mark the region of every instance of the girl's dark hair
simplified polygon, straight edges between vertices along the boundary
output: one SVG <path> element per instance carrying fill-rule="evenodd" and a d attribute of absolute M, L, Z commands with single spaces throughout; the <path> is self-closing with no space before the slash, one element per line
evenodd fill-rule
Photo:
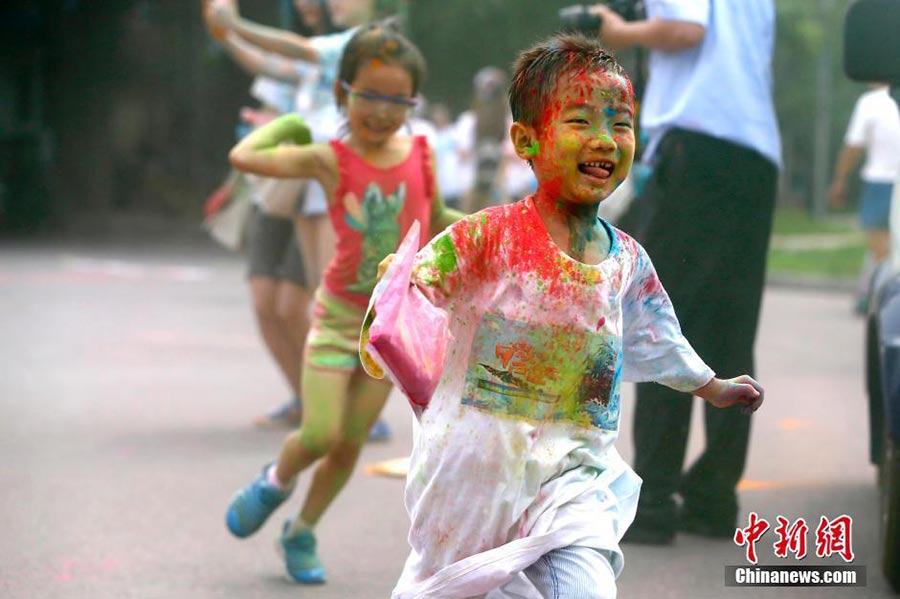
<path fill-rule="evenodd" d="M 534 126 L 539 125 L 538 121 L 550 99 L 560 78 L 565 74 L 597 70 L 607 71 L 622 76 L 627 82 L 630 89 L 631 84 L 627 74 L 613 55 L 603 48 L 598 39 L 570 33 L 561 33 L 539 43 L 520 54 L 513 66 L 514 70 L 512 82 L 509 89 L 509 106 L 514 120 Z"/>
<path fill-rule="evenodd" d="M 310 24 L 305 22 L 300 14 L 297 10 L 294 4 L 294 0 L 281 0 L 281 4 L 282 22 L 286 28 L 305 37 L 310 37 L 320 35 L 327 35 L 341 31 L 342 29 L 335 26 L 331 19 L 330 11 L 327 4 L 327 0 L 316 0 L 321 10 L 321 21 L 320 25 L 317 29 L 313 29 Z"/>
<path fill-rule="evenodd" d="M 412 94 L 416 95 L 424 83 L 427 71 L 425 60 L 418 48 L 400 32 L 397 20 L 384 20 L 361 27 L 349 41 L 343 52 L 338 71 L 338 80 L 352 83 L 361 67 L 373 60 L 400 66 L 408 72 L 412 79 Z"/>

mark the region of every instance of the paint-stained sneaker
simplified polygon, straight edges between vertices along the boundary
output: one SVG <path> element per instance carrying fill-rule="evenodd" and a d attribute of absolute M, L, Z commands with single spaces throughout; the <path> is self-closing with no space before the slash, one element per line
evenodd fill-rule
<path fill-rule="evenodd" d="M 226 513 L 226 523 L 230 532 L 237 537 L 243 538 L 251 535 L 259 529 L 274 510 L 290 496 L 294 486 L 286 490 L 282 490 L 268 482 L 267 475 L 270 464 L 265 466 L 260 474 L 249 484 L 239 491 L 232 497 Z"/>
<path fill-rule="evenodd" d="M 289 520 L 285 522 L 281 536 L 277 540 L 277 547 L 284 557 L 287 574 L 295 581 L 305 584 L 321 584 L 325 582 L 325 572 L 323 566 L 316 553 L 316 540 L 313 532 L 308 529 L 290 533 L 292 521 Z"/>
<path fill-rule="evenodd" d="M 268 413 L 258 417 L 254 420 L 254 424 L 259 427 L 270 428 L 296 428 L 300 423 L 302 419 L 302 403 L 300 397 L 294 397 L 272 410 Z"/>

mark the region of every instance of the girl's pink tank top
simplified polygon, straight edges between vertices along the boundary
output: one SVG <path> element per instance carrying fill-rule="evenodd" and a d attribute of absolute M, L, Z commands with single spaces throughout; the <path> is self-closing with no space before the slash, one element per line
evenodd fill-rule
<path fill-rule="evenodd" d="M 409 154 L 401 163 L 389 168 L 371 166 L 340 140 L 329 141 L 336 155 L 339 175 L 334 200 L 327 210 L 337 237 L 336 254 L 323 274 L 323 284 L 331 294 L 365 309 L 376 282 L 377 268 L 382 259 L 396 250 L 412 223 L 417 219 L 421 225 L 420 248 L 430 240 L 429 227 L 434 186 L 430 147 L 425 137 L 414 136 Z"/>

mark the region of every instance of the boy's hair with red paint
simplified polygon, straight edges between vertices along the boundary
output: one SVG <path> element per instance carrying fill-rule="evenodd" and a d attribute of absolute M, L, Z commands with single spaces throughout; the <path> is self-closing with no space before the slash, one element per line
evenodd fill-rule
<path fill-rule="evenodd" d="M 571 33 L 560 33 L 522 52 L 513 65 L 514 71 L 508 95 L 513 120 L 536 127 L 540 125 L 540 118 L 549 104 L 558 82 L 565 74 L 598 71 L 610 72 L 623 77 L 633 98 L 630 79 L 615 57 L 603 47 L 598 39 Z"/>

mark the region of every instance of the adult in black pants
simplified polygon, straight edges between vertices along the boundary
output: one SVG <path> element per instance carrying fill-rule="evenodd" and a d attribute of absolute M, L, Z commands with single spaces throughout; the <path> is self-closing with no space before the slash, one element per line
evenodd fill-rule
<path fill-rule="evenodd" d="M 685 335 L 720 377 L 742 372 L 754 374 L 753 348 L 756 334 L 780 158 L 780 144 L 771 96 L 771 61 L 774 39 L 774 6 L 770 0 L 646 0 L 647 20 L 627 22 L 601 4 L 592 9 L 603 18 L 600 35 L 612 49 L 638 44 L 650 47 L 649 78 L 640 121 L 650 140 L 643 157 L 654 169 L 630 215 L 636 237 L 654 258 L 655 267 L 672 300 Z M 634 424 L 635 470 L 644 480 L 637 516 L 624 541 L 671 544 L 677 529 L 712 537 L 732 537 L 739 517 L 736 487 L 745 467 L 751 418 L 734 408 L 705 412 L 706 446 L 701 457 L 682 473 L 692 405 L 691 396 L 652 384 L 639 384 Z M 676 492 L 683 500 L 679 507 L 675 500 Z"/>

